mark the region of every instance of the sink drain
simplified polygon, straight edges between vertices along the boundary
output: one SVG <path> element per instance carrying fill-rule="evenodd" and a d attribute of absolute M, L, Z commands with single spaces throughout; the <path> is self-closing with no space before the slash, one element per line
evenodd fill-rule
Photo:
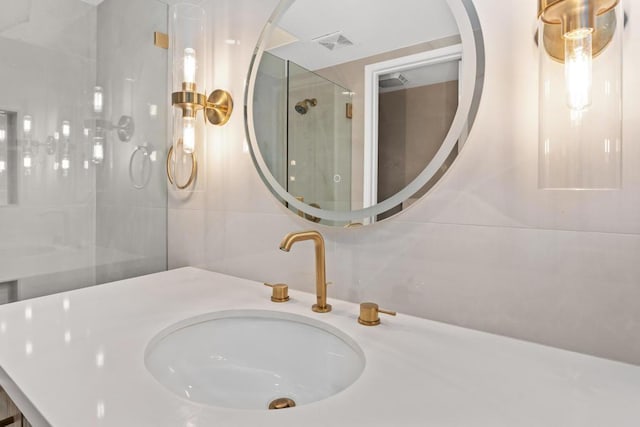
<path fill-rule="evenodd" d="M 287 408 L 295 407 L 296 405 L 295 401 L 289 398 L 280 398 L 273 400 L 269 405 L 269 409 L 272 410 L 286 409 Z"/>

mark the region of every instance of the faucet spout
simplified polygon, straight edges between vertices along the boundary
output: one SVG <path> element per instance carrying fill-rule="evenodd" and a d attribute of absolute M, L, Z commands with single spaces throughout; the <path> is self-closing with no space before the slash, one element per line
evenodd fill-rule
<path fill-rule="evenodd" d="M 316 273 L 316 285 L 317 303 L 312 306 L 312 311 L 320 313 L 325 313 L 331 311 L 331 305 L 327 304 L 326 300 L 327 296 L 326 270 L 325 253 L 325 244 L 322 235 L 316 231 L 292 232 L 286 235 L 280 244 L 280 249 L 288 253 L 295 242 L 310 240 L 314 242 L 315 251 Z"/>

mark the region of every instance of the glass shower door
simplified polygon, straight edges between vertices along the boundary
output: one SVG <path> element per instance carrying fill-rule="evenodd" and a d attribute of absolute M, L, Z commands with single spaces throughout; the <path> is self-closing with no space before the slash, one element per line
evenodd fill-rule
<path fill-rule="evenodd" d="M 99 4 L 78 0 L 8 0 L 1 3 L 0 60 L 0 304 L 78 288 L 166 269 L 166 216 L 167 198 L 163 164 L 166 136 L 166 51 L 153 46 L 152 31 L 167 31 L 167 5 L 154 0 L 105 0 Z M 134 171 L 135 183 L 130 179 L 129 168 Z"/>
<path fill-rule="evenodd" d="M 287 175 L 288 179 L 287 186 L 289 193 L 300 198 L 307 204 L 329 210 L 351 210 L 351 159 L 352 155 L 351 122 L 348 111 L 351 100 L 351 92 L 324 78 L 289 61 L 288 66 L 288 102 Z"/>

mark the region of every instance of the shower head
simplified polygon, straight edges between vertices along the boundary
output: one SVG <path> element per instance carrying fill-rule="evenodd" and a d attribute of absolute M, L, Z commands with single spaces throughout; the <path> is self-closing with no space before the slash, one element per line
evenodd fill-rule
<path fill-rule="evenodd" d="M 295 109 L 299 114 L 303 115 L 307 113 L 309 108 L 317 106 L 317 101 L 316 97 L 311 99 L 306 99 L 297 103 L 295 106 Z"/>

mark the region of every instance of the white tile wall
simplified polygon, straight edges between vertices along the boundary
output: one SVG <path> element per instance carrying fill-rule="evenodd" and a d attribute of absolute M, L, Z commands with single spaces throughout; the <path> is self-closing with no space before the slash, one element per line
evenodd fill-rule
<path fill-rule="evenodd" d="M 537 190 L 537 47 L 532 43 L 537 3 L 475 0 L 485 39 L 486 59 L 485 87 L 477 119 L 462 154 L 438 187 L 402 215 L 369 228 L 352 230 L 320 228 L 327 240 L 328 280 L 335 282 L 328 295 L 354 301 L 373 300 L 390 309 L 591 354 L 640 364 L 640 265 L 640 97 L 640 26 L 640 0 L 623 1 L 631 22 L 625 32 L 624 165 L 624 189 L 616 192 L 554 192 Z M 225 128 L 209 130 L 205 187 L 189 202 L 171 201 L 169 228 L 169 265 L 204 265 L 214 270 L 263 281 L 284 281 L 297 288 L 313 291 L 313 260 L 310 245 L 298 244 L 289 254 L 277 250 L 281 238 L 289 231 L 312 228 L 277 204 L 254 170 L 250 157 L 242 148 L 245 139 L 242 109 L 244 84 L 254 45 L 277 0 L 209 0 L 202 3 L 208 8 L 214 35 L 212 85 L 232 91 L 236 102 L 236 113 Z M 239 45 L 224 44 L 226 39 L 241 40 Z"/>

